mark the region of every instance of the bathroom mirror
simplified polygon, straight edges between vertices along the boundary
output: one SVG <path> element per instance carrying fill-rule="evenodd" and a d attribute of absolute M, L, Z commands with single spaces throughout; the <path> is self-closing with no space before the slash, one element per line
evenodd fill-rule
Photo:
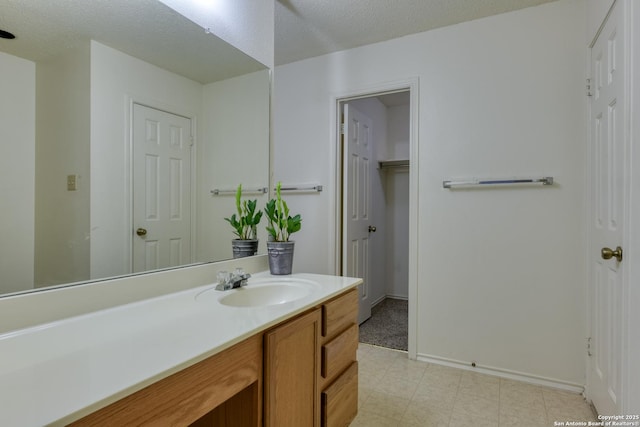
<path fill-rule="evenodd" d="M 269 118 L 271 75 L 267 67 L 156 0 L 18 0 L 1 0 L 0 29 L 15 34 L 15 39 L 0 39 L 0 66 L 3 76 L 0 86 L 0 196 L 3 208 L 0 214 L 0 296 L 160 269 L 231 258 L 232 229 L 223 219 L 234 212 L 233 191 L 240 182 L 248 190 L 269 187 Z M 268 195 L 257 193 L 247 195 L 263 204 Z M 223 190 L 218 196 L 211 190 Z M 258 252 L 266 252 L 263 243 Z"/>

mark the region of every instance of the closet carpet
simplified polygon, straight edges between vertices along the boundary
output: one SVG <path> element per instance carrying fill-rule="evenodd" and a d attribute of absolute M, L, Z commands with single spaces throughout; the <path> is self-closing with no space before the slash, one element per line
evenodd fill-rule
<path fill-rule="evenodd" d="M 372 314 L 370 318 L 360 325 L 360 331 L 359 342 L 399 350 L 407 351 L 408 331 L 408 301 L 390 298 L 386 298 L 372 309 Z"/>

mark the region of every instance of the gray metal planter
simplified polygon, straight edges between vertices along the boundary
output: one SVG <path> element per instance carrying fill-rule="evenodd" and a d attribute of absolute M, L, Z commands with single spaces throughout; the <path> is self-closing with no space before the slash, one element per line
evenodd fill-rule
<path fill-rule="evenodd" d="M 259 240 L 249 240 L 233 239 L 232 242 L 233 258 L 241 258 L 255 255 L 257 253 Z"/>
<path fill-rule="evenodd" d="M 280 242 L 271 241 L 267 243 L 270 272 L 275 275 L 286 275 L 291 274 L 292 270 L 293 257 L 294 253 L 294 241 Z"/>

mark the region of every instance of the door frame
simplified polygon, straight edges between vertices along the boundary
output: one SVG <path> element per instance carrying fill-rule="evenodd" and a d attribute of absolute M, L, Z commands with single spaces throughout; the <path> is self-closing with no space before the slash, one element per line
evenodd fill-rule
<path fill-rule="evenodd" d="M 134 104 L 136 104 L 186 118 L 191 121 L 191 129 L 192 147 L 190 155 L 191 168 L 190 189 L 190 258 L 186 264 L 195 263 L 197 243 L 196 223 L 197 193 L 197 166 L 196 162 L 197 156 L 197 116 L 194 112 L 144 97 L 135 95 L 125 95 L 125 148 L 124 152 L 125 162 L 125 186 L 124 190 L 126 227 L 126 240 L 125 255 L 128 262 L 129 275 L 133 273 L 133 230 L 134 226 L 133 219 L 133 124 Z"/>
<path fill-rule="evenodd" d="M 628 347 L 625 352 L 626 358 L 624 366 L 627 372 L 629 380 L 622 385 L 626 397 L 623 401 L 624 409 L 634 414 L 640 413 L 640 364 L 629 362 L 640 360 L 640 340 L 633 340 L 632 336 L 628 331 L 640 325 L 640 311 L 638 307 L 640 303 L 640 181 L 639 173 L 640 163 L 640 149 L 634 149 L 631 154 L 629 161 L 629 178 L 631 186 L 628 214 L 629 219 L 627 232 L 628 240 L 627 257 L 628 263 L 626 272 L 628 280 L 628 298 L 625 302 L 628 315 L 626 327 Z M 631 56 L 628 62 L 630 69 L 628 75 L 631 76 L 640 72 L 640 6 L 635 2 L 627 0 L 630 8 L 625 18 L 629 36 L 628 51 Z M 630 145 L 638 147 L 640 143 L 640 121 L 637 117 L 640 110 L 640 84 L 634 84 L 628 95 L 630 103 L 631 131 Z M 636 283 L 632 288 L 630 283 Z"/>
<path fill-rule="evenodd" d="M 357 99 L 373 97 L 390 93 L 404 91 L 409 91 L 410 103 L 410 141 L 409 200 L 409 260 L 408 275 L 409 279 L 408 288 L 408 357 L 414 361 L 417 357 L 417 328 L 418 266 L 418 241 L 419 231 L 418 227 L 419 199 L 419 149 L 418 139 L 419 121 L 419 78 L 415 77 L 357 89 L 349 90 L 331 96 L 330 114 L 332 173 L 330 173 L 331 185 L 334 190 L 335 197 L 331 201 L 330 209 L 335 213 L 330 220 L 330 226 L 335 231 L 334 238 L 334 244 L 329 247 L 333 254 L 333 264 L 330 269 L 337 275 L 343 275 L 342 256 L 343 239 L 342 220 L 342 173 L 343 169 L 341 143 L 341 113 L 340 104 L 346 102 Z"/>
<path fill-rule="evenodd" d="M 635 279 L 636 284 L 640 278 L 638 272 L 633 269 L 634 262 L 640 261 L 640 239 L 634 239 L 630 230 L 640 228 L 640 219 L 633 219 L 640 209 L 632 205 L 640 203 L 640 193 L 638 189 L 640 182 L 636 177 L 636 185 L 632 187 L 633 164 L 640 164 L 628 155 L 635 153 L 636 160 L 640 160 L 636 150 L 631 151 L 634 125 L 632 107 L 637 100 L 630 89 L 633 72 L 632 60 L 639 61 L 631 55 L 633 49 L 638 50 L 638 46 L 633 46 L 633 32 L 639 29 L 633 26 L 634 9 L 632 0 L 615 0 L 600 24 L 599 28 L 592 40 L 589 40 L 586 69 L 586 76 L 592 83 L 591 66 L 592 49 L 611 13 L 613 7 L 622 7 L 625 30 L 624 35 L 625 79 L 623 84 L 627 95 L 624 102 L 624 128 L 623 143 L 625 152 L 623 193 L 624 205 L 622 214 L 624 231 L 622 245 L 624 252 L 625 267 L 622 276 L 621 296 L 622 300 L 621 327 L 621 354 L 620 367 L 621 371 L 620 402 L 622 414 L 639 408 L 632 408 L 632 394 L 640 392 L 640 370 L 636 369 L 636 376 L 631 379 L 633 365 L 630 361 L 637 360 L 640 343 L 634 343 L 630 331 L 636 324 L 632 323 L 634 308 L 633 303 L 640 304 L 640 293 L 636 290 L 634 294 L 630 284 Z M 587 139 L 588 144 L 586 170 L 588 181 L 585 200 L 587 245 L 585 259 L 587 283 L 586 288 L 586 325 L 587 337 L 593 336 L 592 321 L 594 306 L 591 296 L 595 278 L 591 266 L 591 255 L 594 250 L 594 237 L 590 228 L 593 222 L 592 193 L 594 182 L 591 166 L 592 156 L 591 102 L 587 101 L 586 111 Z M 591 402 L 590 375 L 592 367 L 592 359 L 587 351 L 586 357 L 586 373 L 585 396 Z M 640 19 L 640 14 L 635 10 L 636 22 Z M 638 92 L 637 84 L 634 91 Z M 587 348 L 591 342 L 587 341 Z"/>

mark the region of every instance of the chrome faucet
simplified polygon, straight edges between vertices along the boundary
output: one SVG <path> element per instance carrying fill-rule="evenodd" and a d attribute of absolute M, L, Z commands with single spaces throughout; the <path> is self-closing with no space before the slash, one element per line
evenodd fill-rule
<path fill-rule="evenodd" d="M 232 274 L 226 271 L 221 271 L 217 273 L 218 284 L 215 289 L 223 291 L 237 288 L 247 285 L 247 280 L 252 276 L 248 273 L 245 273 L 242 268 L 236 268 Z"/>

